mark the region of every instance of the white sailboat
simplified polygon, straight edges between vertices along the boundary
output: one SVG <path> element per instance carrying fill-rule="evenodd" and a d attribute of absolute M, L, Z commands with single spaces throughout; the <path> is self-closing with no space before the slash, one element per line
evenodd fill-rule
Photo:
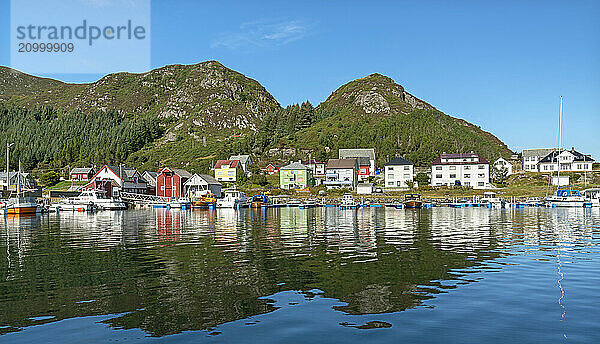
<path fill-rule="evenodd" d="M 22 190 L 21 183 L 21 164 L 19 160 L 19 170 L 17 176 L 17 185 L 15 197 L 9 197 L 9 199 L 0 201 L 0 214 L 19 215 L 35 214 L 41 210 L 38 206 L 34 197 L 25 197 L 25 190 Z M 10 192 L 9 154 L 9 150 L 12 145 L 7 143 L 7 157 L 6 176 L 7 192 Z"/>
<path fill-rule="evenodd" d="M 561 95 L 560 100 L 559 122 L 558 139 L 558 149 L 555 157 L 557 162 L 557 188 L 555 192 L 552 196 L 547 197 L 547 204 L 552 207 L 584 207 L 585 199 L 578 190 L 564 189 L 560 189 L 560 169 L 561 165 L 559 157 L 562 150 L 562 125 L 563 103 L 563 99 Z"/>

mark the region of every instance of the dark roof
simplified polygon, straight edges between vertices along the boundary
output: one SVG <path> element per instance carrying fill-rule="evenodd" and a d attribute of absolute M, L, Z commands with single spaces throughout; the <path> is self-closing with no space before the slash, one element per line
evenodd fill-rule
<path fill-rule="evenodd" d="M 570 153 L 574 155 L 575 157 L 574 162 L 594 162 L 594 158 L 593 160 L 590 156 L 587 156 L 573 149 L 568 151 Z M 547 163 L 556 162 L 556 156 L 557 156 L 562 152 L 566 150 L 555 150 L 546 156 L 537 163 Z"/>
<path fill-rule="evenodd" d="M 476 153 L 455 153 L 451 154 L 441 154 L 431 165 L 458 165 L 465 164 L 463 165 L 474 164 L 489 164 L 489 162 L 485 159 Z M 449 161 L 443 162 L 440 160 L 445 159 L 459 159 L 461 158 L 478 158 L 478 161 L 475 162 L 471 161 L 455 161 L 447 162 Z"/>
<path fill-rule="evenodd" d="M 306 170 L 310 171 L 310 168 L 304 165 L 297 162 L 293 162 L 289 164 L 280 168 L 280 170 Z"/>
<path fill-rule="evenodd" d="M 136 173 L 138 171 L 134 168 L 133 168 L 122 166 L 104 165 L 107 167 L 111 170 L 120 178 L 125 181 L 134 182 L 133 177 Z M 138 181 L 145 183 L 146 181 L 145 179 L 141 178 L 141 173 L 140 175 L 140 180 Z M 102 169 L 98 170 L 101 171 Z"/>
<path fill-rule="evenodd" d="M 327 164 L 326 168 L 329 169 L 342 169 L 353 168 L 357 165 L 357 160 L 355 159 L 330 159 Z"/>
<path fill-rule="evenodd" d="M 214 168 L 217 169 L 221 168 L 224 165 L 229 165 L 231 169 L 232 168 L 236 168 L 240 162 L 239 160 L 218 160 L 216 163 Z"/>
<path fill-rule="evenodd" d="M 395 157 L 385 164 L 385 166 L 394 165 L 414 165 L 413 163 L 401 157 Z"/>

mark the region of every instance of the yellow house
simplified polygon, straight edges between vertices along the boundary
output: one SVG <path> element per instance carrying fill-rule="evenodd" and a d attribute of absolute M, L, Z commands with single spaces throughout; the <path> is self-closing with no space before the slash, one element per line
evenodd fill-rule
<path fill-rule="evenodd" d="M 218 181 L 235 182 L 239 173 L 244 173 L 241 167 L 241 164 L 239 160 L 218 160 L 214 167 L 215 174 L 215 178 Z"/>

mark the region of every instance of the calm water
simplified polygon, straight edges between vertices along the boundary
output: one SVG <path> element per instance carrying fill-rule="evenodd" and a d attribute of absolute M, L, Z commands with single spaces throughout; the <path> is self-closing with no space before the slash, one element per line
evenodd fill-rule
<path fill-rule="evenodd" d="M 340 342 L 557 343 L 600 343 L 600 209 L 531 209 L 497 210 L 473 208 L 462 209 L 400 210 L 383 207 L 344 212 L 334 208 L 310 209 L 284 208 L 264 212 L 223 210 L 211 211 L 136 210 L 90 214 L 53 214 L 29 218 L 0 217 L 0 342 L 14 343 L 125 342 Z"/>

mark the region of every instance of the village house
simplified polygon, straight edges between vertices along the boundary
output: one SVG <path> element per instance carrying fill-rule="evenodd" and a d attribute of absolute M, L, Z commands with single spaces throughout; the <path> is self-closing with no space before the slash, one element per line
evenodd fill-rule
<path fill-rule="evenodd" d="M 442 154 L 432 163 L 431 172 L 431 186 L 463 186 L 472 187 L 475 189 L 484 189 L 490 187 L 490 179 L 489 162 L 474 152 L 461 154 Z"/>
<path fill-rule="evenodd" d="M 120 166 L 104 165 L 92 178 L 89 183 L 83 186 L 84 189 L 98 189 L 106 191 L 106 195 L 110 197 L 119 197 L 120 192 L 124 192 L 142 194 L 146 194 L 148 187 L 148 183 L 135 168 Z"/>
<path fill-rule="evenodd" d="M 249 171 L 249 167 L 252 163 L 250 156 L 251 155 L 233 155 L 231 156 L 230 156 L 229 160 L 236 160 L 240 161 L 241 167 L 243 171 L 247 173 Z"/>
<path fill-rule="evenodd" d="M 314 176 L 324 176 L 325 174 L 325 167 L 327 165 L 323 162 L 319 161 L 315 159 L 310 159 L 308 160 L 302 161 L 302 164 L 308 167 L 312 172 Z"/>
<path fill-rule="evenodd" d="M 280 165 L 274 165 L 270 163 L 264 168 L 265 173 L 269 174 L 270 175 L 274 174 L 278 172 L 280 172 L 279 171 L 281 167 Z"/>
<path fill-rule="evenodd" d="M 326 166 L 326 177 L 323 183 L 328 189 L 335 188 L 341 188 L 345 187 L 353 189 L 358 183 L 358 164 L 357 159 L 330 159 Z"/>
<path fill-rule="evenodd" d="M 362 180 L 366 179 L 370 176 L 375 176 L 375 149 L 339 149 L 338 153 L 339 159 L 358 159 L 358 165 L 359 167 L 358 174 Z M 368 160 L 368 165 L 367 162 L 367 158 Z"/>
<path fill-rule="evenodd" d="M 17 191 L 17 185 L 20 184 L 22 189 L 30 189 L 35 187 L 36 185 L 35 181 L 32 177 L 30 173 L 13 171 L 15 172 L 9 172 L 9 180 L 10 186 L 9 191 Z M 0 189 L 6 192 L 7 188 L 7 183 L 6 172 L 0 172 Z"/>
<path fill-rule="evenodd" d="M 413 182 L 414 176 L 414 164 L 400 157 L 395 157 L 385 164 L 384 169 L 384 173 L 385 187 L 390 188 L 405 188 L 409 187 L 409 182 Z"/>
<path fill-rule="evenodd" d="M 294 162 L 282 167 L 279 172 L 280 178 L 280 189 L 303 189 L 314 185 L 314 179 L 313 174 L 311 170 L 308 166 L 304 165 L 299 162 Z"/>
<path fill-rule="evenodd" d="M 542 148 L 540 149 L 524 149 L 522 152 L 522 156 L 523 170 L 527 172 L 539 172 L 537 163 L 549 154 L 556 150 L 552 148 Z"/>
<path fill-rule="evenodd" d="M 222 190 L 221 185 L 215 178 L 209 175 L 203 174 L 193 174 L 184 184 L 184 193 L 186 197 L 194 198 L 198 198 L 207 194 L 208 193 L 212 193 L 216 198 L 221 198 L 222 194 Z"/>
<path fill-rule="evenodd" d="M 193 175 L 187 171 L 182 169 L 165 167 L 158 171 L 158 175 L 156 179 L 156 196 L 169 197 L 174 197 L 178 198 L 184 195 L 183 187 L 185 182 L 187 182 Z"/>
<path fill-rule="evenodd" d="M 592 166 L 595 160 L 589 155 L 584 155 L 573 148 L 570 150 L 555 150 L 544 157 L 537 163 L 537 172 L 545 172 L 558 171 L 560 162 L 560 171 L 592 171 Z"/>
<path fill-rule="evenodd" d="M 235 182 L 239 173 L 244 173 L 239 160 L 218 160 L 214 167 L 215 175 L 215 179 L 220 182 Z"/>
<path fill-rule="evenodd" d="M 158 174 L 158 172 L 150 171 L 146 171 L 142 174 L 142 178 L 143 178 L 147 181 L 148 185 L 147 191 L 146 193 L 150 195 L 155 195 L 156 193 L 156 181 Z"/>
<path fill-rule="evenodd" d="M 89 181 L 94 175 L 94 169 L 91 167 L 78 167 L 72 169 L 69 174 L 69 179 L 72 181 Z"/>
<path fill-rule="evenodd" d="M 512 174 L 513 172 L 513 166 L 510 162 L 505 159 L 501 157 L 495 161 L 493 165 L 495 169 L 500 170 L 504 170 L 507 172 L 507 176 Z"/>

